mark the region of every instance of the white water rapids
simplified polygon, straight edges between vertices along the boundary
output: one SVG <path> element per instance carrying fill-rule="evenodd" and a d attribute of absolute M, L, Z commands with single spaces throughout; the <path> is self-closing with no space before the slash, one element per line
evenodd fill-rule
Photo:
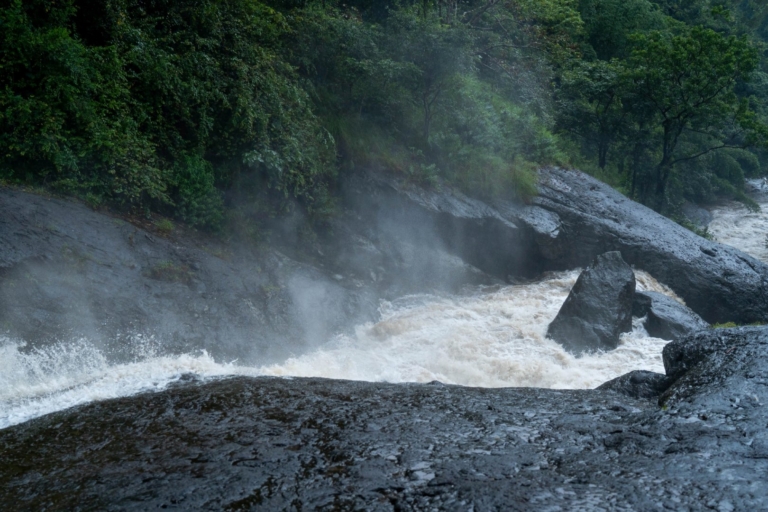
<path fill-rule="evenodd" d="M 713 235 L 714 239 L 721 243 L 733 246 L 768 264 L 768 183 L 762 180 L 751 180 L 750 184 L 757 193 L 755 198 L 761 208 L 758 212 L 752 212 L 739 202 L 731 202 L 712 210 L 714 218 L 708 227 L 709 233 Z"/>
<path fill-rule="evenodd" d="M 591 388 L 629 371 L 642 369 L 663 373 L 661 351 L 666 341 L 650 337 L 638 323 L 632 332 L 624 335 L 617 350 L 576 358 L 563 350 L 561 346 L 545 337 L 546 329 L 557 313 L 580 272 L 576 271 L 549 274 L 537 283 L 491 288 L 480 288 L 461 296 L 416 295 L 381 305 L 381 319 L 376 323 L 358 326 L 353 336 L 339 336 L 313 351 L 290 358 L 280 364 L 253 368 L 215 360 L 205 352 L 170 356 L 162 354 L 154 340 L 137 337 L 134 342 L 135 361 L 127 364 L 110 364 L 106 356 L 86 340 L 62 343 L 43 349 L 24 351 L 22 343 L 0 338 L 0 429 L 49 413 L 93 401 L 132 395 L 144 391 L 161 390 L 188 374 L 206 378 L 234 375 L 308 376 L 371 381 L 406 382 L 427 382 L 435 380 L 450 384 L 485 387 L 523 386 L 568 389 Z M 758 215 L 733 205 L 716 210 L 710 230 L 718 240 L 735 246 L 767 262 L 765 235 L 768 224 L 768 204 Z M 637 270 L 638 289 L 673 294 L 647 274 Z"/>
<path fill-rule="evenodd" d="M 279 365 L 252 367 L 214 361 L 206 352 L 176 356 L 162 356 L 151 339 L 135 338 L 135 363 L 111 365 L 103 354 L 85 340 L 54 345 L 45 349 L 23 351 L 18 343 L 0 339 L 0 429 L 42 415 L 92 401 L 131 395 L 142 391 L 161 390 L 189 373 L 204 378 L 234 375 L 310 376 L 371 381 L 406 382 L 426 382 L 437 380 L 445 383 L 485 387 L 526 386 L 573 389 L 594 387 L 614 377 L 635 369 L 662 371 L 661 350 L 666 342 L 649 336 L 641 326 L 624 335 L 620 347 L 613 351 L 576 358 L 545 337 L 546 328 L 555 316 L 578 276 L 579 270 L 552 274 L 537 283 L 476 290 L 469 295 L 446 297 L 423 295 L 406 297 L 395 302 L 382 304 L 380 322 L 358 326 L 353 336 L 340 336 L 314 351 L 291 358 Z M 645 273 L 637 272 L 638 288 L 671 293 Z"/>

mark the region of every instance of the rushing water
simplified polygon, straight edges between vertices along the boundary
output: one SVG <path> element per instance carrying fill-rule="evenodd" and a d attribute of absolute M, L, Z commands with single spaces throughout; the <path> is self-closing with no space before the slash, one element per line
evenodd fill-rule
<path fill-rule="evenodd" d="M 27 351 L 21 342 L 0 338 L 0 429 L 46 414 L 89 402 L 163 389 L 189 375 L 204 379 L 232 375 L 310 376 L 370 381 L 423 382 L 438 380 L 445 383 L 485 387 L 524 386 L 571 389 L 591 388 L 633 369 L 664 371 L 660 353 L 666 341 L 648 336 L 636 318 L 633 331 L 623 335 L 618 349 L 575 357 L 544 336 L 548 325 L 553 320 L 580 272 L 576 271 L 549 274 L 536 283 L 490 288 L 478 288 L 459 296 L 417 295 L 382 304 L 380 321 L 358 326 L 353 335 L 340 336 L 311 352 L 299 354 L 277 365 L 251 367 L 215 360 L 205 352 L 172 356 L 163 353 L 161 343 L 137 335 L 131 344 L 135 362 L 117 365 L 87 340 L 77 340 Z M 768 186 L 763 182 L 753 182 L 757 200 L 763 207 L 760 212 L 751 212 L 737 202 L 714 209 L 709 230 L 718 241 L 732 245 L 768 263 Z M 673 293 L 644 272 L 636 271 L 639 290 L 655 290 L 674 297 Z"/>
<path fill-rule="evenodd" d="M 755 192 L 754 197 L 761 207 L 760 211 L 754 212 L 750 211 L 742 203 L 732 202 L 716 208 L 712 211 L 714 217 L 708 228 L 710 232 L 717 241 L 737 248 L 768 264 L 768 184 L 762 180 L 752 180 L 750 184 Z"/>
<path fill-rule="evenodd" d="M 233 375 L 310 376 L 370 381 L 423 382 L 438 380 L 445 383 L 485 387 L 522 386 L 571 389 L 591 388 L 626 372 L 639 369 L 663 372 L 661 351 L 666 341 L 648 336 L 637 319 L 633 331 L 623 335 L 618 349 L 576 358 L 545 337 L 546 329 L 557 313 L 580 272 L 576 271 L 549 274 L 536 283 L 490 288 L 479 288 L 458 296 L 414 295 L 381 305 L 381 320 L 356 327 L 354 335 L 337 337 L 314 351 L 297 355 L 280 364 L 260 367 L 241 366 L 234 362 L 216 361 L 205 352 L 171 356 L 163 354 L 160 343 L 138 336 L 133 340 L 134 363 L 112 364 L 104 353 L 86 340 L 78 340 L 29 351 L 20 342 L 0 338 L 0 429 L 55 411 L 98 400 L 163 389 L 190 374 L 202 379 Z M 709 230 L 718 241 L 734 246 L 768 263 L 768 185 L 755 181 L 756 198 L 763 207 L 760 212 L 751 212 L 736 202 L 715 209 Z M 639 290 L 653 290 L 675 295 L 644 272 L 636 271 Z"/>
<path fill-rule="evenodd" d="M 153 340 L 137 337 L 134 341 L 135 363 L 111 365 L 106 356 L 85 340 L 59 344 L 40 350 L 24 351 L 20 345 L 9 340 L 0 341 L 0 428 L 83 403 L 161 389 L 189 374 L 204 378 L 232 375 L 312 376 L 372 381 L 407 382 L 441 381 L 446 383 L 485 387 L 526 386 L 553 388 L 591 388 L 628 371 L 638 369 L 662 371 L 661 350 L 666 342 L 649 336 L 638 323 L 633 332 L 623 335 L 619 349 L 575 358 L 545 336 L 547 326 L 556 315 L 578 275 L 578 270 L 550 275 L 536 283 L 495 288 L 481 288 L 461 296 L 443 297 L 424 295 L 406 297 L 392 303 L 382 303 L 380 322 L 358 326 L 353 336 L 340 336 L 315 351 L 292 358 L 279 365 L 252 367 L 214 361 L 206 352 L 176 356 L 164 356 Z M 673 294 L 643 272 L 636 272 L 639 287 Z"/>

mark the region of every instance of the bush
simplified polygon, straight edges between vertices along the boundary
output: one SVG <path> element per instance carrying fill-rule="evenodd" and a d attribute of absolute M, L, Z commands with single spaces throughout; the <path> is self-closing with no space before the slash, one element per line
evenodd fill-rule
<path fill-rule="evenodd" d="M 179 217 L 191 225 L 216 229 L 220 227 L 223 219 L 223 204 L 221 193 L 214 185 L 214 174 L 212 165 L 201 157 L 186 155 L 177 160 L 173 169 L 174 177 L 176 181 L 177 211 Z"/>

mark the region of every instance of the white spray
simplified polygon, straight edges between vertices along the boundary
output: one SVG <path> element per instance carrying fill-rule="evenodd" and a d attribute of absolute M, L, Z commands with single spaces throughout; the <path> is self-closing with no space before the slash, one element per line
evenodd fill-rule
<path fill-rule="evenodd" d="M 445 383 L 487 387 L 528 386 L 551 388 L 591 388 L 628 371 L 638 369 L 662 371 L 661 350 L 666 341 L 649 337 L 638 323 L 632 333 L 624 334 L 618 350 L 575 358 L 545 336 L 546 328 L 557 313 L 580 272 L 572 271 L 550 275 L 537 283 L 478 290 L 464 296 L 442 297 L 426 295 L 405 297 L 393 303 L 382 303 L 380 322 L 358 326 L 354 336 L 337 337 L 313 352 L 291 358 L 282 364 L 263 367 L 247 367 L 214 361 L 206 352 L 165 357 L 158 352 L 152 339 L 134 338 L 135 363 L 112 365 L 104 355 L 85 340 L 55 345 L 42 350 L 24 351 L 22 345 L 0 339 L 0 429 L 42 415 L 93 401 L 161 390 L 187 374 L 208 378 L 232 375 L 309 376 L 374 381 L 403 382 L 425 382 L 437 380 Z M 671 293 L 645 273 L 637 271 L 638 288 Z"/>
<path fill-rule="evenodd" d="M 707 228 L 718 242 L 732 246 L 768 264 L 768 202 L 768 197 L 765 193 L 766 186 L 761 181 L 759 189 L 764 192 L 756 199 L 761 208 L 758 212 L 749 211 L 742 203 L 732 202 L 713 210 L 713 220 Z"/>

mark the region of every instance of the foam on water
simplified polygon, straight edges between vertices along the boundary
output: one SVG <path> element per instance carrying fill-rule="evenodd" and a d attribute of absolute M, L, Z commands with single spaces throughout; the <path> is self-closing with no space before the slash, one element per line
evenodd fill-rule
<path fill-rule="evenodd" d="M 0 339 L 0 429 L 43 415 L 89 402 L 132 395 L 146 391 L 159 391 L 188 374 L 204 377 L 212 377 L 230 375 L 258 375 L 255 369 L 217 363 L 205 352 L 168 357 L 148 355 L 144 358 L 128 364 L 110 364 L 102 352 L 85 340 L 57 344 L 45 349 L 25 352 L 22 344 Z"/>
<path fill-rule="evenodd" d="M 359 326 L 352 336 L 341 336 L 312 352 L 291 358 L 279 365 L 248 367 L 216 361 L 206 353 L 165 356 L 153 340 L 137 337 L 134 342 L 135 361 L 127 364 L 110 364 L 107 357 L 96 347 L 84 340 L 28 351 L 18 342 L 0 339 L 0 429 L 40 416 L 88 402 L 131 395 L 146 391 L 159 391 L 188 374 L 209 378 L 233 375 L 309 376 L 372 381 L 407 382 L 441 381 L 445 383 L 484 387 L 525 386 L 552 388 L 591 388 L 626 372 L 639 369 L 663 372 L 661 351 L 666 341 L 650 337 L 637 322 L 632 332 L 623 335 L 619 349 L 575 358 L 545 336 L 546 328 L 557 313 L 580 272 L 572 271 L 550 275 L 537 283 L 476 290 L 468 295 L 445 297 L 427 295 L 411 296 L 381 306 L 381 321 Z M 637 271 L 638 288 L 672 293 L 647 274 Z"/>
<path fill-rule="evenodd" d="M 747 209 L 743 204 L 734 202 L 717 208 L 712 211 L 713 219 L 708 227 L 709 231 L 718 242 L 732 246 L 768 264 L 768 242 L 767 238 L 768 232 L 768 195 L 763 194 L 756 199 L 761 208 L 759 212 L 753 212 Z"/>
<path fill-rule="evenodd" d="M 463 297 L 444 297 L 420 296 L 382 306 L 382 318 L 378 323 L 358 326 L 354 336 L 342 336 L 316 351 L 289 359 L 286 363 L 261 368 L 267 375 L 317 376 L 357 380 L 401 382 L 426 382 L 438 380 L 444 383 L 484 387 L 538 387 L 568 389 L 591 388 L 626 372 L 639 369 L 663 372 L 661 351 L 666 341 L 649 337 L 638 321 L 632 332 L 623 335 L 618 349 L 577 358 L 567 352 L 557 343 L 545 337 L 547 326 L 554 318 L 578 276 L 578 270 L 552 275 L 538 283 L 512 286 Z M 646 273 L 638 272 L 638 289 L 666 290 Z"/>

